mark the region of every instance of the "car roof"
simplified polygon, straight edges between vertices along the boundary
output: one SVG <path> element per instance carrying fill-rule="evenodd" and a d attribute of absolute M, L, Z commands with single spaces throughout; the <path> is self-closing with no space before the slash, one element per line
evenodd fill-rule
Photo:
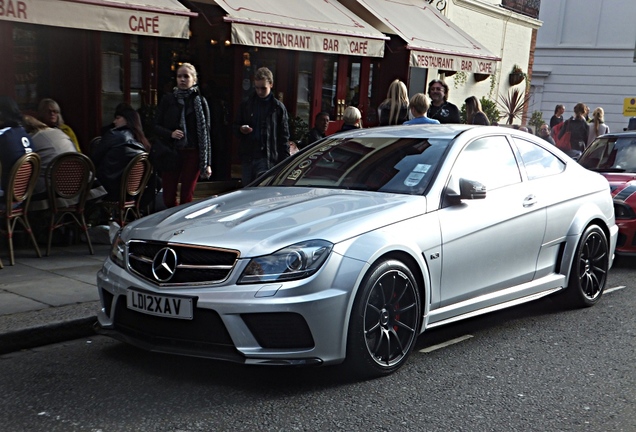
<path fill-rule="evenodd" d="M 522 138 L 530 139 L 543 144 L 544 140 L 534 135 L 511 128 L 498 126 L 467 125 L 465 124 L 427 124 L 423 125 L 405 125 L 389 126 L 355 129 L 345 132 L 339 132 L 328 136 L 327 138 L 397 138 L 431 138 L 451 140 L 464 133 L 468 133 L 472 136 L 478 136 L 482 134 L 504 134 Z"/>
<path fill-rule="evenodd" d="M 625 132 L 621 132 L 609 133 L 602 135 L 596 138 L 636 138 L 636 131 L 627 131 Z"/>
<path fill-rule="evenodd" d="M 453 124 L 446 124 L 440 125 L 433 124 L 429 125 L 407 125 L 389 126 L 355 129 L 345 132 L 334 133 L 327 138 L 336 137 L 343 137 L 352 138 L 363 137 L 392 138 L 415 138 L 424 136 L 445 139 L 452 139 L 464 131 L 477 127 L 473 125 Z"/>

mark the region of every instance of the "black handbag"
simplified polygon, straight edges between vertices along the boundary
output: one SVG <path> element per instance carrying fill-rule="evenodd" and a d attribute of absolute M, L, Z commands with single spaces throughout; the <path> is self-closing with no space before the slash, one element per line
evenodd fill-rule
<path fill-rule="evenodd" d="M 149 158 L 151 163 L 155 169 L 160 172 L 171 171 L 177 171 L 180 167 L 180 154 L 172 142 L 167 142 L 161 139 L 157 139 L 152 142 Z"/>

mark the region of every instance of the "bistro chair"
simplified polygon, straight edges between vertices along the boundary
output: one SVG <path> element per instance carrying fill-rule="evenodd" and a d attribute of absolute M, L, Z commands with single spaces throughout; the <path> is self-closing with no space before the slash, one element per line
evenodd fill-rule
<path fill-rule="evenodd" d="M 89 157 L 81 153 L 70 152 L 58 155 L 51 162 L 45 176 L 49 202 L 50 220 L 46 256 L 50 254 L 53 232 L 57 229 L 69 225 L 77 225 L 84 233 L 86 237 L 90 254 L 94 253 L 85 218 L 85 203 L 95 178 L 95 168 Z"/>
<path fill-rule="evenodd" d="M 92 157 L 92 155 L 96 147 L 100 145 L 102 138 L 101 136 L 96 136 L 90 140 L 87 148 L 87 152 L 86 152 L 89 157 Z"/>
<path fill-rule="evenodd" d="M 128 164 L 123 173 L 122 177 L 119 197 L 118 201 L 104 201 L 103 204 L 108 208 L 113 219 L 122 227 L 128 222 L 137 219 L 141 217 L 140 206 L 140 202 L 147 183 L 152 173 L 152 169 L 148 152 L 143 152 L 134 157 Z"/>
<path fill-rule="evenodd" d="M 29 235 L 38 257 L 42 257 L 34 235 L 28 220 L 28 209 L 34 187 L 38 178 L 40 169 L 40 156 L 36 153 L 32 152 L 24 155 L 15 163 L 11 169 L 8 182 L 0 206 L 0 218 L 4 218 L 6 222 L 6 228 L 0 230 L 6 232 L 9 248 L 11 265 L 15 265 L 13 241 L 13 234 L 18 220 Z"/>

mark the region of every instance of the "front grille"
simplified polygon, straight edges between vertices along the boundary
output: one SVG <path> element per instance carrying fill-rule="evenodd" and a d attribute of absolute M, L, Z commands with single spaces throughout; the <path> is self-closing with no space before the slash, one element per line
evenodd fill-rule
<path fill-rule="evenodd" d="M 176 346 L 186 346 L 217 345 L 227 347 L 234 347 L 232 340 L 223 322 L 217 312 L 207 309 L 194 309 L 192 320 L 186 320 L 161 317 L 142 313 L 126 308 L 126 296 L 120 296 L 116 305 L 114 320 L 115 330 L 121 333 L 152 344 L 164 345 L 169 344 Z"/>
<path fill-rule="evenodd" d="M 165 286 L 218 283 L 227 279 L 239 256 L 238 251 L 224 249 L 177 244 L 164 242 L 152 242 L 133 240 L 128 243 L 128 262 L 131 270 L 145 279 L 155 284 Z M 153 261 L 158 252 L 167 247 L 171 248 L 177 255 L 176 268 L 172 277 L 168 280 L 158 281 L 153 274 Z"/>
<path fill-rule="evenodd" d="M 305 320 L 301 315 L 294 313 L 252 313 L 240 315 L 259 344 L 264 348 L 273 349 L 309 349 L 314 347 L 314 341 L 309 328 Z"/>

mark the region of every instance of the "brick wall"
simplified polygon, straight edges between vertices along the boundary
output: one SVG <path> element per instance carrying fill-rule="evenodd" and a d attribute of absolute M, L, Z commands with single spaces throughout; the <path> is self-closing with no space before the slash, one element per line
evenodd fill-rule
<path fill-rule="evenodd" d="M 539 12 L 541 0 L 502 0 L 502 7 L 506 8 L 527 16 L 537 19 L 539 15 Z"/>

